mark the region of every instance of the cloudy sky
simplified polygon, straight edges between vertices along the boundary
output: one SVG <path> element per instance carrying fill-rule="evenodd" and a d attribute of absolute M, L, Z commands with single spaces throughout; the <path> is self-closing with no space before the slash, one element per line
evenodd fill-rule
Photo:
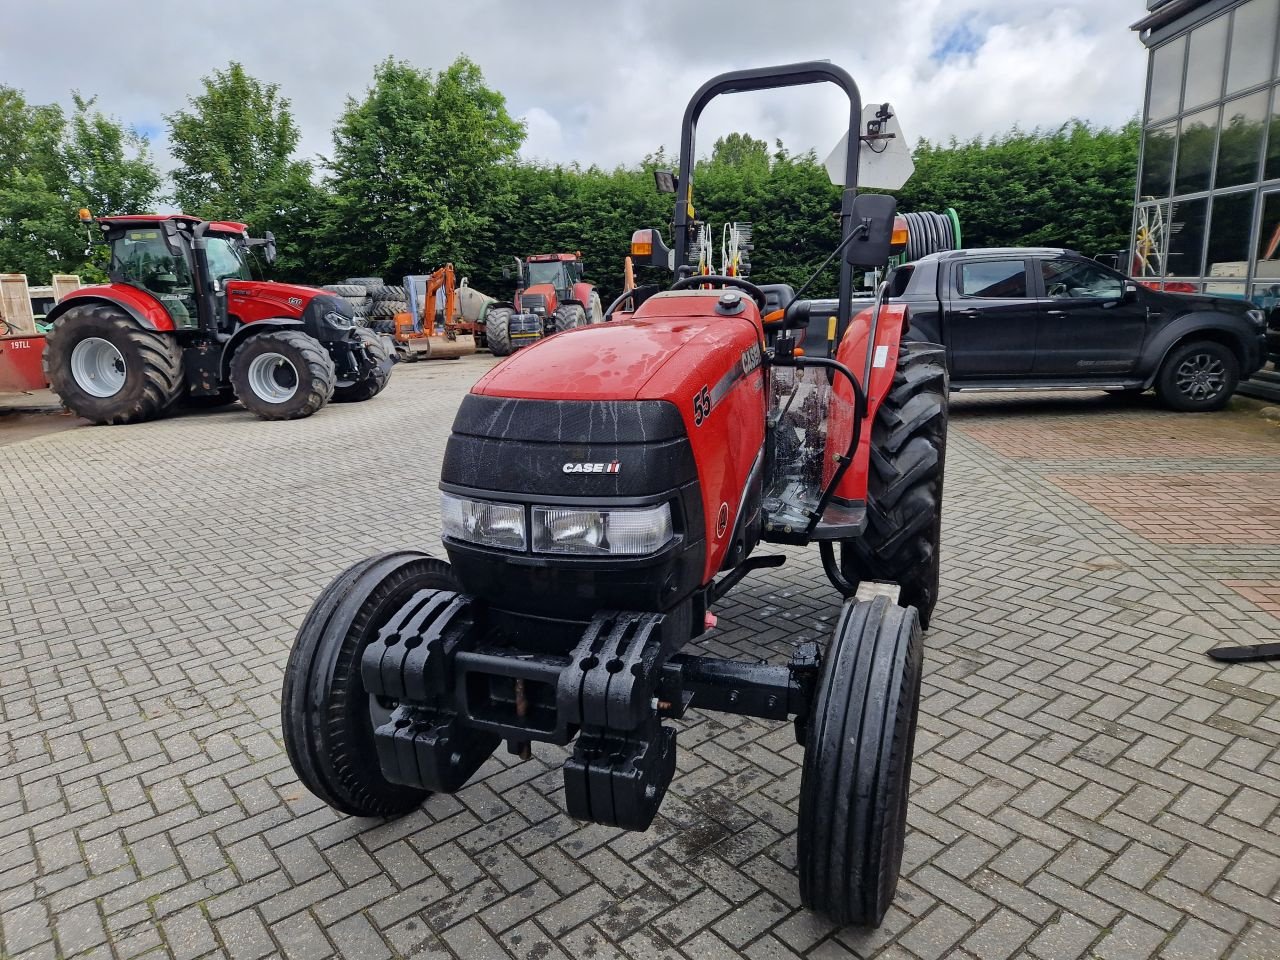
<path fill-rule="evenodd" d="M 1054 126 L 1074 116 L 1107 125 L 1122 123 L 1140 109 L 1146 54 L 1129 25 L 1144 14 L 1144 0 L 717 0 L 698 3 L 522 0 L 346 0 L 222 0 L 218 3 L 177 4 L 155 0 L 44 0 L 14 4 L 0 36 L 0 83 L 22 88 L 32 102 L 69 102 L 70 89 L 100 96 L 100 107 L 151 136 L 162 163 L 168 163 L 163 118 L 199 89 L 199 76 L 234 59 L 260 79 L 277 82 L 292 101 L 303 135 L 300 153 L 326 154 L 332 126 L 348 95 L 362 95 L 376 63 L 390 54 L 425 68 L 441 68 L 462 52 L 480 64 L 489 82 L 504 93 L 512 113 L 528 121 L 524 156 L 560 162 L 631 164 L 660 145 L 675 148 L 683 104 L 702 81 L 723 70 L 809 59 L 830 59 L 855 75 L 866 101 L 892 100 L 908 139 L 966 137 L 1020 127 Z M 698 133 L 703 152 L 719 134 L 737 129 L 825 155 L 842 130 L 842 96 L 833 87 L 721 98 L 708 109 Z"/>

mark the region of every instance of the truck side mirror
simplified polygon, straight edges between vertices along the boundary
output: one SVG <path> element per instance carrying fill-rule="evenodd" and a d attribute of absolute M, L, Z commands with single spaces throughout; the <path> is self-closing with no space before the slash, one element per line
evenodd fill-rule
<path fill-rule="evenodd" d="M 265 231 L 264 236 L 264 258 L 269 266 L 275 263 L 277 256 L 277 244 L 273 232 L 269 231 Z"/>
<path fill-rule="evenodd" d="M 1130 281 L 1125 281 L 1122 297 L 1122 302 L 1129 303 L 1138 300 L 1138 285 Z"/>
<path fill-rule="evenodd" d="M 891 196 L 879 194 L 860 194 L 855 198 L 852 213 L 852 230 L 859 232 L 849 243 L 845 251 L 845 259 L 851 266 L 869 269 L 885 266 L 892 253 L 894 224 L 896 213 L 896 199 Z"/>

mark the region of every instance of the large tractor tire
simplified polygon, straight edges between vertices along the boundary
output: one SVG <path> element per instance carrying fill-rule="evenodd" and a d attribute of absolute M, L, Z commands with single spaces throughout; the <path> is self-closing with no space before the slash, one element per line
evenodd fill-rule
<path fill-rule="evenodd" d="M 368 295 L 364 286 L 353 283 L 342 283 L 340 284 L 328 284 L 323 286 L 322 289 L 340 296 L 351 298 L 362 298 Z"/>
<path fill-rule="evenodd" d="M 1207 412 L 1222 409 L 1229 401 L 1239 381 L 1240 363 L 1233 351 L 1221 343 L 1206 340 L 1183 344 L 1171 350 L 1161 367 L 1155 382 L 1156 391 L 1161 401 L 1174 410 L 1185 412 Z"/>
<path fill-rule="evenodd" d="M 236 351 L 231 360 L 231 381 L 237 397 L 245 407 L 264 420 L 291 420 L 310 416 L 326 405 L 335 392 L 336 372 L 332 358 L 320 343 L 305 333 L 293 329 L 251 335 Z"/>
<path fill-rule="evenodd" d="M 369 327 L 374 333 L 393 335 L 395 332 L 395 326 L 394 319 L 390 317 L 382 317 L 378 318 L 370 318 L 369 323 Z"/>
<path fill-rule="evenodd" d="M 427 797 L 427 791 L 390 782 L 381 773 L 374 738 L 375 723 L 389 719 L 391 707 L 369 697 L 361 676 L 361 655 L 383 626 L 421 589 L 459 590 L 448 564 L 417 551 L 405 550 L 365 559 L 348 568 L 328 585 L 313 604 L 296 637 L 286 666 L 281 709 L 285 747 L 294 771 L 307 789 L 338 811 L 361 817 L 394 817 L 412 810 Z M 484 757 L 467 758 L 477 767 L 498 742 L 494 736 Z"/>
<path fill-rule="evenodd" d="M 181 350 L 174 335 L 144 328 L 116 306 L 104 303 L 88 303 L 72 307 L 59 317 L 48 334 L 43 361 L 45 377 L 62 402 L 73 414 L 98 424 L 127 424 L 155 419 L 168 413 L 184 391 Z"/>
<path fill-rule="evenodd" d="M 514 312 L 510 307 L 494 307 L 488 313 L 485 323 L 485 334 L 489 349 L 494 356 L 505 357 L 512 353 L 509 325 Z"/>
<path fill-rule="evenodd" d="M 409 312 L 409 306 L 406 301 L 390 300 L 374 300 L 369 311 L 369 316 L 373 318 L 393 317 L 398 314 Z"/>
<path fill-rule="evenodd" d="M 407 302 L 408 297 L 406 287 L 381 284 L 369 285 L 366 289 L 366 294 L 375 302 L 388 301 Z"/>
<path fill-rule="evenodd" d="M 557 333 L 583 326 L 588 322 L 587 314 L 581 305 L 575 304 L 564 304 L 555 309 L 555 329 Z"/>
<path fill-rule="evenodd" d="M 593 324 L 602 322 L 604 317 L 604 312 L 601 299 L 599 293 L 593 289 L 590 298 L 587 311 L 587 322 Z"/>
<path fill-rule="evenodd" d="M 948 377 L 943 346 L 918 342 L 902 342 L 892 387 L 877 411 L 872 427 L 871 460 L 867 499 L 868 527 L 861 537 L 841 542 L 841 568 L 845 579 L 855 584 L 864 580 L 890 581 L 899 585 L 899 605 L 917 607 L 922 627 L 929 626 L 939 590 L 941 516 L 948 413 Z"/>
<path fill-rule="evenodd" d="M 823 661 L 812 709 L 804 734 L 805 751 L 801 777 L 797 856 L 801 901 L 839 924 L 879 925 L 893 898 L 901 869 L 923 661 L 922 631 L 914 610 L 895 606 L 880 596 L 868 602 L 847 601 Z"/>
<path fill-rule="evenodd" d="M 365 379 L 337 383 L 333 395 L 333 402 L 360 402 L 371 399 L 382 391 L 390 380 L 392 368 L 395 362 L 384 342 L 382 337 L 367 329 L 360 329 L 355 332 L 376 364 Z"/>

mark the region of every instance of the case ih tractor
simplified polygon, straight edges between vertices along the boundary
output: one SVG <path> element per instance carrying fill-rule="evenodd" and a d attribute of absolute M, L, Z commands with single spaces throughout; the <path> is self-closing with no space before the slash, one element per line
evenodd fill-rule
<path fill-rule="evenodd" d="M 948 381 L 941 347 L 903 341 L 905 310 L 881 303 L 850 320 L 852 268 L 884 265 L 895 241 L 893 198 L 858 194 L 860 96 L 850 75 L 826 62 L 722 74 L 699 89 L 684 115 L 672 252 L 654 229 L 637 232 L 632 253 L 652 265 L 686 264 L 689 241 L 701 227 L 690 204 L 696 122 L 707 103 L 720 94 L 822 82 L 841 86 L 852 104 L 840 221 L 839 341 L 833 357 L 803 356 L 794 345 L 811 306 L 789 287 L 682 270 L 670 289 L 651 295 L 627 317 L 534 344 L 482 376 L 460 406 L 441 468 L 441 520 L 448 563 L 411 549 L 357 562 L 323 590 L 296 636 L 284 680 L 282 715 L 287 752 L 302 783 L 331 806 L 356 816 L 394 816 L 412 810 L 431 792 L 457 792 L 505 739 L 510 751 L 527 758 L 533 741 L 574 746 L 563 767 L 566 809 L 574 818 L 637 831 L 651 825 L 676 768 L 677 730 L 670 722 L 697 708 L 793 723 L 803 750 L 797 857 L 802 901 L 841 923 L 879 924 L 894 894 L 901 862 L 922 670 L 922 632 L 936 601 Z M 781 565 L 784 555 L 756 553 L 764 544 L 817 544 L 828 577 L 846 600 L 833 632 L 821 642 L 799 641 L 788 664 L 749 663 L 703 656 L 683 649 L 715 624 L 710 609 L 748 573 Z"/>
<path fill-rule="evenodd" d="M 267 260 L 274 260 L 274 238 L 250 239 L 245 224 L 179 215 L 104 216 L 96 220 L 110 251 L 109 284 L 72 291 L 51 312 L 44 363 L 50 385 L 71 412 L 98 424 L 126 424 L 164 416 L 180 399 L 206 407 L 237 401 L 265 420 L 288 420 L 312 415 L 329 401 L 362 401 L 377 395 L 388 382 L 393 361 L 379 337 L 356 324 L 351 306 L 342 298 L 311 287 L 252 280 L 246 256 L 251 247 L 263 247 Z"/>
<path fill-rule="evenodd" d="M 598 322 L 603 319 L 601 299 L 593 284 L 584 280 L 581 253 L 532 255 L 524 260 L 516 259 L 517 290 L 513 302 L 495 303 L 488 312 L 486 322 L 486 339 L 490 351 L 497 356 L 505 356 L 550 334 Z M 504 268 L 503 276 L 510 276 L 510 268 Z"/>

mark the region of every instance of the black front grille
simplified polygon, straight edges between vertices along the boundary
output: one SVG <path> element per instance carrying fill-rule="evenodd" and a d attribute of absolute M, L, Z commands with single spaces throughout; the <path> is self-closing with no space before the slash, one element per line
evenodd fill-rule
<path fill-rule="evenodd" d="M 522 311 L 527 312 L 532 312 L 537 309 L 545 312 L 547 304 L 545 295 L 539 294 L 531 294 L 525 293 L 520 296 L 520 306 Z"/>

